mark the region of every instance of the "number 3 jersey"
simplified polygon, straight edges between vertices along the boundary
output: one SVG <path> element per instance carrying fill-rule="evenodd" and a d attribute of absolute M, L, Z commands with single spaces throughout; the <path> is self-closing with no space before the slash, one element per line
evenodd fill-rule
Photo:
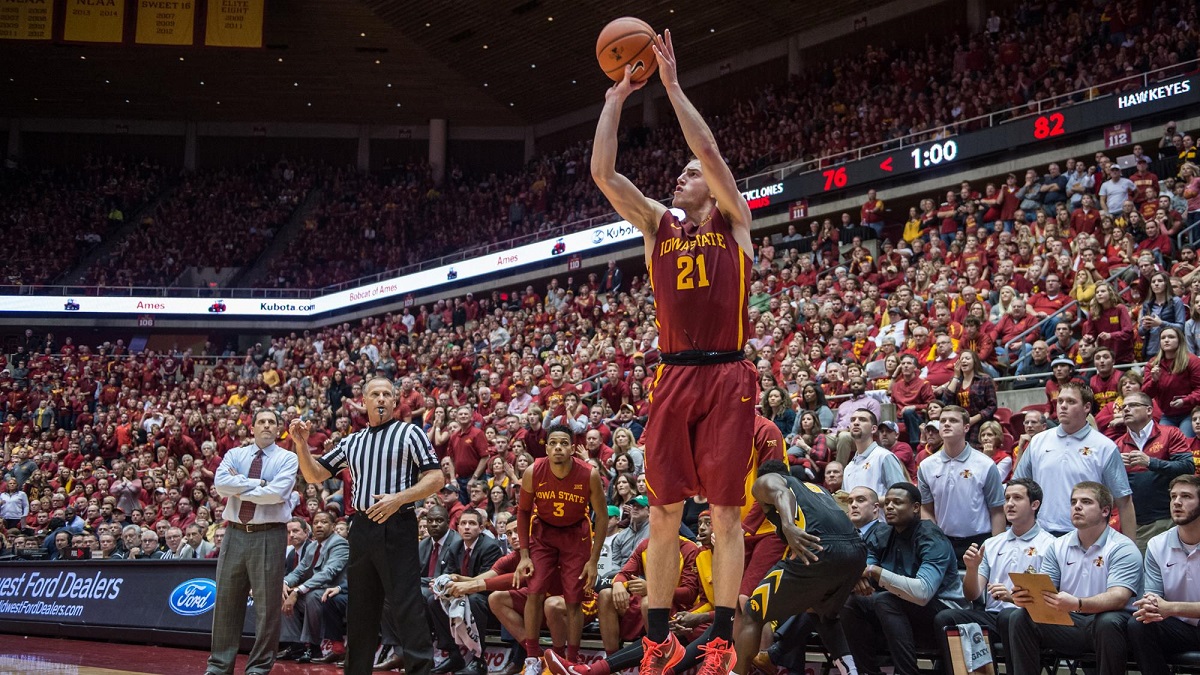
<path fill-rule="evenodd" d="M 592 469 L 591 465 L 573 456 L 571 469 L 565 478 L 560 479 L 554 475 L 548 458 L 542 457 L 534 461 L 533 468 L 534 516 L 544 524 L 559 527 L 568 527 L 576 525 L 587 519 L 590 500 L 590 477 Z"/>
<path fill-rule="evenodd" d="M 733 238 L 731 226 L 720 211 L 714 207 L 706 220 L 698 225 L 681 220 L 670 209 L 661 217 L 654 241 L 654 248 L 647 260 L 654 297 L 661 350 L 666 354 L 693 350 L 721 352 L 741 351 L 749 335 L 748 306 L 752 261 Z"/>

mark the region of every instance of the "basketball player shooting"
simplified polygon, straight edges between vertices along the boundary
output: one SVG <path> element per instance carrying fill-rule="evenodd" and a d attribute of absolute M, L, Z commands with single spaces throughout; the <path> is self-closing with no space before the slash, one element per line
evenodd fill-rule
<path fill-rule="evenodd" d="M 676 181 L 671 205 L 683 213 L 682 218 L 645 195 L 615 168 L 620 112 L 627 97 L 646 83 L 632 81 L 632 68 L 606 94 L 593 145 L 591 165 L 592 177 L 618 213 L 643 234 L 645 258 L 653 290 L 663 356 L 651 386 L 649 421 L 644 433 L 646 484 L 651 505 L 647 576 L 648 599 L 647 634 L 640 675 L 661 675 L 683 658 L 684 648 L 669 630 L 671 599 L 679 575 L 678 532 L 685 499 L 703 492 L 709 500 L 713 524 L 715 618 L 700 674 L 727 675 L 736 661 L 732 643 L 734 609 L 743 572 L 744 547 L 740 513 L 751 467 L 754 408 L 757 392 L 754 367 L 744 359 L 743 350 L 749 331 L 748 304 L 752 263 L 751 214 L 708 126 L 681 89 L 669 30 L 653 40 L 658 72 L 695 159 L 686 165 Z"/>

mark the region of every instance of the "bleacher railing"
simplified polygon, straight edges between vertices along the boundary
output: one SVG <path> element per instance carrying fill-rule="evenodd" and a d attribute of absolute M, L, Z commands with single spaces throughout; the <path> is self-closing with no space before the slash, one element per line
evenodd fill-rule
<path fill-rule="evenodd" d="M 616 213 L 608 214 L 554 226 L 507 240 L 464 249 L 439 257 L 317 289 L 126 287 L 114 286 L 0 285 L 0 295 L 108 297 L 130 296 L 228 298 L 311 298 L 438 267 L 462 260 L 506 250 L 534 242 L 551 239 L 613 222 Z M 778 181 L 794 175 L 818 171 L 827 166 L 858 160 L 939 137 L 951 137 L 964 131 L 987 128 L 1083 102 L 1111 96 L 1130 83 L 1142 86 L 1193 71 L 1200 65 L 1200 57 L 1183 63 L 1113 80 L 1077 90 L 955 122 L 950 124 L 846 151 L 791 163 L 743 178 L 738 181 L 739 189 L 747 190 L 753 182 L 768 178 Z"/>

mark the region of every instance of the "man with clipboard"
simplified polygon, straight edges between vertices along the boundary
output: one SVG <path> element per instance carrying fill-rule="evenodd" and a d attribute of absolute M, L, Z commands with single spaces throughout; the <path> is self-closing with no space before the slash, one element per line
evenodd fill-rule
<path fill-rule="evenodd" d="M 1126 630 L 1133 599 L 1142 592 L 1142 560 L 1134 541 L 1107 526 L 1113 507 L 1113 495 L 1103 484 L 1086 481 L 1077 484 L 1071 494 L 1071 520 L 1076 530 L 1056 539 L 1045 555 L 1041 568 L 1059 592 L 1044 591 L 1037 598 L 1031 590 L 1014 585 L 1012 600 L 1019 608 L 1011 618 L 1005 643 L 1009 651 L 1012 670 L 1016 675 L 1039 675 L 1041 648 L 1046 647 L 1068 656 L 1095 654 L 1098 675 L 1117 675 L 1125 672 L 1128 652 Z M 1051 625 L 1034 621 L 1030 613 L 1045 608 L 1057 613 L 1068 612 L 1072 625 Z"/>

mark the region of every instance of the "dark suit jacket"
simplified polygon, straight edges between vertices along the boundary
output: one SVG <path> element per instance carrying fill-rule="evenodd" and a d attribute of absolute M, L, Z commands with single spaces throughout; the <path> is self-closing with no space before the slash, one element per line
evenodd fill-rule
<path fill-rule="evenodd" d="M 462 565 L 464 553 L 464 542 L 460 540 L 451 550 L 450 566 L 446 569 L 446 573 L 453 574 L 458 574 L 468 577 L 475 577 L 491 569 L 492 565 L 503 555 L 502 549 L 495 539 L 482 535 L 476 540 L 465 569 Z"/>
<path fill-rule="evenodd" d="M 349 548 L 347 540 L 334 532 L 322 543 L 319 555 L 315 561 L 313 556 L 317 548 L 315 540 L 308 546 L 298 567 L 285 577 L 285 584 L 292 587 L 300 586 L 308 590 L 324 589 L 338 585 L 345 576 L 348 559 Z"/>
<path fill-rule="evenodd" d="M 434 572 L 434 577 L 447 573 L 454 573 L 449 569 L 452 558 L 451 554 L 456 546 L 461 545 L 461 536 L 451 529 L 446 535 L 445 542 L 440 551 L 439 560 Z M 432 550 L 433 541 L 429 536 L 420 541 L 419 546 L 420 570 L 422 578 L 422 588 L 427 587 L 430 578 L 427 574 L 429 567 L 429 561 Z M 458 562 L 454 562 L 454 566 L 457 571 Z M 457 554 L 461 558 L 461 549 Z"/>

